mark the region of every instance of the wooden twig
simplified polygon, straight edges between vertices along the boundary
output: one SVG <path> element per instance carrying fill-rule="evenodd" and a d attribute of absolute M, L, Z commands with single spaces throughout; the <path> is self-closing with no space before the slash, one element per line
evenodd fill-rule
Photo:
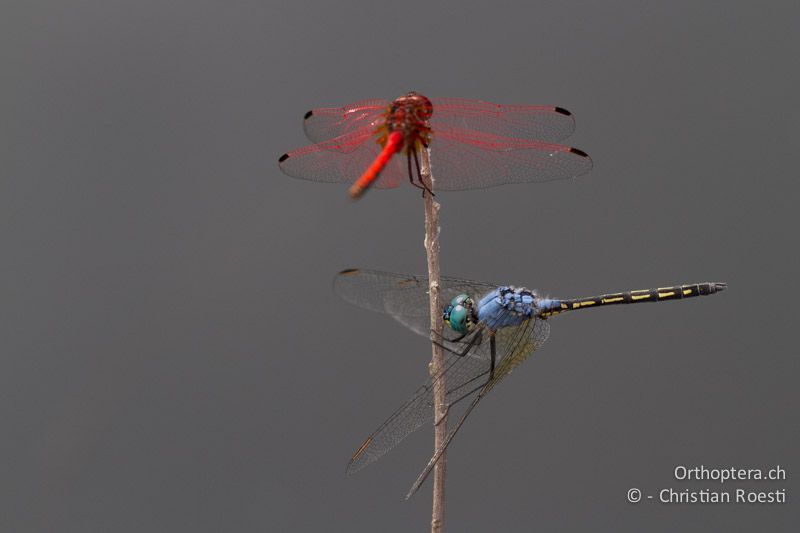
<path fill-rule="evenodd" d="M 440 205 L 429 192 L 424 192 L 425 220 L 425 238 L 424 243 L 426 251 L 429 286 L 430 323 L 431 331 L 440 332 L 442 328 L 442 309 L 439 299 L 440 270 L 439 265 L 439 213 Z M 432 533 L 442 533 L 444 524 L 444 508 L 446 457 L 444 452 L 435 466 L 433 473 L 433 495 L 431 529 Z M 444 377 L 435 381 L 434 390 L 434 454 L 443 446 L 447 436 L 445 389 Z M 429 367 L 429 373 L 432 377 L 441 375 L 444 362 L 443 349 L 436 343 L 432 341 L 432 357 Z M 434 190 L 434 180 L 431 172 L 429 150 L 421 150 L 420 178 Z"/>

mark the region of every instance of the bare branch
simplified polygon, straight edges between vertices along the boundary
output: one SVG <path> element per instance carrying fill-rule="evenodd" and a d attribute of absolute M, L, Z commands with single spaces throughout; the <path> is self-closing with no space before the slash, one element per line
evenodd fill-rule
<path fill-rule="evenodd" d="M 424 243 L 426 251 L 429 285 L 430 326 L 432 331 L 442 331 L 442 309 L 439 299 L 440 270 L 439 265 L 439 212 L 440 206 L 431 193 L 427 191 L 423 193 L 425 212 L 425 238 Z M 444 452 L 435 466 L 433 474 L 433 496 L 431 529 L 432 533 L 442 533 L 444 524 L 444 507 L 445 485 L 446 457 Z M 443 377 L 436 381 L 434 392 L 434 454 L 444 445 L 447 435 L 447 429 L 445 395 L 446 390 Z M 421 150 L 420 179 L 433 192 L 435 183 L 431 172 L 429 150 Z M 442 349 L 437 343 L 432 342 L 432 358 L 428 368 L 431 376 L 440 375 L 444 364 L 444 357 Z"/>

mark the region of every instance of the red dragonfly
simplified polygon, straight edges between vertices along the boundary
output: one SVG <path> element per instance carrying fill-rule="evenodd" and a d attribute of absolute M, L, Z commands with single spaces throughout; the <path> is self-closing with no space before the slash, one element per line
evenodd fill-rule
<path fill-rule="evenodd" d="M 304 132 L 315 144 L 286 153 L 279 158 L 280 169 L 289 176 L 323 182 L 351 182 L 350 195 L 357 199 L 372 185 L 379 188 L 396 188 L 406 173 L 412 185 L 430 192 L 430 185 L 423 182 L 420 171 L 419 150 L 429 149 L 436 190 L 460 190 L 485 188 L 509 183 L 538 182 L 571 178 L 588 172 L 593 165 L 590 157 L 583 150 L 556 144 L 574 132 L 574 120 L 570 112 L 560 107 L 544 106 L 501 105 L 475 100 L 451 98 L 429 99 L 417 93 L 411 92 L 392 101 L 377 99 L 361 101 L 344 107 L 315 109 L 305 113 Z M 405 154 L 405 166 L 402 160 L 396 154 Z"/>

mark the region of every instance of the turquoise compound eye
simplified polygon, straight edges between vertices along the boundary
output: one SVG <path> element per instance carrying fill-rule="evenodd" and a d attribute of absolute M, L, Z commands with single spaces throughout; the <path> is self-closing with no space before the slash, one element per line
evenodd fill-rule
<path fill-rule="evenodd" d="M 468 329 L 467 325 L 468 311 L 465 307 L 460 305 L 454 307 L 450 310 L 448 323 L 451 329 L 459 333 L 465 333 Z"/>
<path fill-rule="evenodd" d="M 472 327 L 471 314 L 472 301 L 467 294 L 461 294 L 453 299 L 449 305 L 445 309 L 443 315 L 443 319 L 451 329 L 459 333 L 466 333 Z"/>
<path fill-rule="evenodd" d="M 457 306 L 461 305 L 465 305 L 466 301 L 470 300 L 469 296 L 466 294 L 460 294 L 452 299 L 450 305 L 454 307 Z"/>

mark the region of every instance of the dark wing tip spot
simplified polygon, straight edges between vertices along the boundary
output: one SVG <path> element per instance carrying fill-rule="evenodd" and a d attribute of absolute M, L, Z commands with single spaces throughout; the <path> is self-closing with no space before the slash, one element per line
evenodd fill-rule
<path fill-rule="evenodd" d="M 279 157 L 279 163 L 281 163 L 290 157 L 288 153 L 286 153 Z"/>
<path fill-rule="evenodd" d="M 349 268 L 351 269 L 346 269 L 339 272 L 339 275 L 351 275 L 355 274 L 359 272 L 359 269 L 355 268 Z"/>
<path fill-rule="evenodd" d="M 313 110 L 309 110 L 304 116 L 304 120 L 306 120 L 310 118 L 313 114 Z"/>
<path fill-rule="evenodd" d="M 568 116 L 571 116 L 572 114 L 571 112 L 563 108 L 559 107 L 555 107 L 555 112 Z"/>
<path fill-rule="evenodd" d="M 570 148 L 570 152 L 580 156 L 583 157 L 589 157 L 587 153 L 579 149 L 575 148 Z"/>

